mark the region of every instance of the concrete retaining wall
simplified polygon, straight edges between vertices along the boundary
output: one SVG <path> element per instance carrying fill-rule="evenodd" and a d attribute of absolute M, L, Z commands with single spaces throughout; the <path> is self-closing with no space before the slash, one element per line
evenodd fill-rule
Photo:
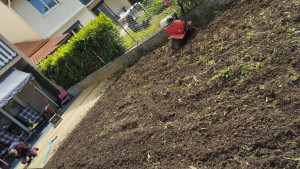
<path fill-rule="evenodd" d="M 68 92 L 74 96 L 78 96 L 83 90 L 101 80 L 107 77 L 120 70 L 125 66 L 133 64 L 138 58 L 142 56 L 146 53 L 160 46 L 167 41 L 168 35 L 164 34 L 164 30 L 160 30 L 160 31 L 151 37 L 124 54 L 114 60 L 101 68 L 81 81 L 75 85 L 68 89 Z M 202 18 L 210 13 L 214 10 L 218 9 L 235 0 L 206 0 L 198 6 L 189 11 L 186 15 L 188 20 L 192 20 L 197 22 L 197 18 Z"/>

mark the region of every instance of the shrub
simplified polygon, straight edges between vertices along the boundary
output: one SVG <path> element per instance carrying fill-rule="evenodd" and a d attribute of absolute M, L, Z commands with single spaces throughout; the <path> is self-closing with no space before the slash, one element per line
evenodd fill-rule
<path fill-rule="evenodd" d="M 97 18 L 93 20 L 80 31 L 76 34 L 65 44 L 58 49 L 53 55 L 49 55 L 38 67 L 41 72 L 47 76 L 51 76 L 56 82 L 64 88 L 69 88 L 103 66 L 122 54 L 125 51 L 124 44 L 120 37 L 119 32 L 115 24 L 106 15 L 100 14 Z"/>

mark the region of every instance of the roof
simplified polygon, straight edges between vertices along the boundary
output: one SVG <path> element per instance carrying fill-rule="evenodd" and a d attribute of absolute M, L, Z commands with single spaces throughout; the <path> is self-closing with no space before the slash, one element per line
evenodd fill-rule
<path fill-rule="evenodd" d="M 70 37 L 70 34 L 68 33 L 51 39 L 32 41 L 13 44 L 20 50 L 37 65 L 49 55 L 56 51 L 62 44 L 66 40 Z"/>

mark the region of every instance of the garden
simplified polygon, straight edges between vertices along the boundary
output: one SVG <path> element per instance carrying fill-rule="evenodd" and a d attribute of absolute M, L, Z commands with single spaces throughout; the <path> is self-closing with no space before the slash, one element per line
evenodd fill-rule
<path fill-rule="evenodd" d="M 226 9 L 215 11 L 191 34 L 186 45 L 179 50 L 173 50 L 170 42 L 143 56 L 135 64 L 119 73 L 119 78 L 95 104 L 72 133 L 64 141 L 44 168 L 152 168 L 300 168 L 300 162 L 300 51 L 300 0 L 239 0 L 227 5 Z"/>

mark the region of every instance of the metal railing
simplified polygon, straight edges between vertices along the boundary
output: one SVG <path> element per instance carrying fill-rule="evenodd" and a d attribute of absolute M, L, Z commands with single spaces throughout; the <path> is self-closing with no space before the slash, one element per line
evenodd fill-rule
<path fill-rule="evenodd" d="M 165 27 L 163 26 L 161 21 L 170 15 L 176 13 L 179 17 L 181 14 L 180 8 L 176 0 L 141 0 L 137 3 L 136 3 L 128 9 L 125 9 L 116 17 L 117 21 L 116 23 L 119 28 L 125 42 L 125 48 L 129 49 L 147 39 Z M 184 0 L 184 6 L 185 10 L 191 9 L 202 2 L 204 0 Z"/>
<path fill-rule="evenodd" d="M 15 52 L 11 49 L 4 43 L 0 40 L 0 69 L 2 68 L 13 59 L 17 56 L 17 53 Z"/>

